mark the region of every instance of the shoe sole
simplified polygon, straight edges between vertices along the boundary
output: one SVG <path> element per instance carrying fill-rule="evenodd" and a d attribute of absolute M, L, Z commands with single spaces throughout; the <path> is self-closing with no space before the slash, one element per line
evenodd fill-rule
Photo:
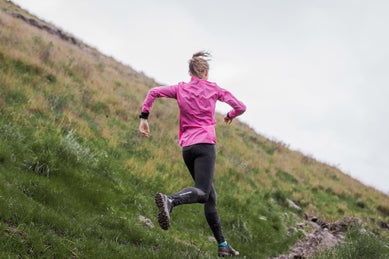
<path fill-rule="evenodd" d="M 155 203 L 159 210 L 158 218 L 158 222 L 160 226 L 163 230 L 168 230 L 168 229 L 170 225 L 170 214 L 168 210 L 166 200 L 163 194 L 159 193 L 158 192 L 155 196 Z"/>
<path fill-rule="evenodd" d="M 227 257 L 238 256 L 239 254 L 240 253 L 235 254 L 229 253 L 220 253 L 219 252 L 218 257 Z"/>
<path fill-rule="evenodd" d="M 235 250 L 227 252 L 222 251 L 224 252 L 218 252 L 218 257 L 223 257 L 238 256 L 239 254 L 239 252 Z"/>
<path fill-rule="evenodd" d="M 238 253 L 218 253 L 218 257 L 228 257 L 237 256 L 240 254 Z"/>

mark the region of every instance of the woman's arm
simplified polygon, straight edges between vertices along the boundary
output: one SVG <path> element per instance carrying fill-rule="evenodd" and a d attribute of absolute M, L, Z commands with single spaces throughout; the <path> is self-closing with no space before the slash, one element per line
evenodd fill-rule
<path fill-rule="evenodd" d="M 174 85 L 170 86 L 163 86 L 155 87 L 149 90 L 142 105 L 142 113 L 145 115 L 142 117 L 146 117 L 145 119 L 147 119 L 147 118 L 146 114 L 150 114 L 149 113 L 156 98 L 163 97 L 176 99 L 177 95 L 177 85 Z"/>
<path fill-rule="evenodd" d="M 139 129 L 143 136 L 148 137 L 149 137 L 150 133 L 150 130 L 148 122 L 148 117 L 151 109 L 156 98 L 163 97 L 171 98 L 175 98 L 176 100 L 177 92 L 177 85 L 172 85 L 174 86 L 165 86 L 155 87 L 149 90 L 144 101 L 142 105 L 141 112 L 139 116 L 140 120 Z"/>
<path fill-rule="evenodd" d="M 228 112 L 224 118 L 225 123 L 230 124 L 234 118 L 242 114 L 246 111 L 246 106 L 227 90 L 221 88 L 221 91 L 219 96 L 219 100 L 228 104 L 232 107 L 232 110 Z"/>

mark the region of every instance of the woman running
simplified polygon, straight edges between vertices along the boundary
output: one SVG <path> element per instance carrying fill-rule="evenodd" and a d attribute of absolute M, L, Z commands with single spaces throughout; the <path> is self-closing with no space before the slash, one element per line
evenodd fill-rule
<path fill-rule="evenodd" d="M 192 79 L 188 82 L 181 82 L 176 85 L 155 87 L 150 89 L 143 103 L 140 118 L 139 131 L 147 138 L 150 134 L 148 119 L 149 113 L 156 98 L 163 97 L 176 99 L 179 109 L 179 143 L 182 148 L 183 159 L 195 183 L 193 187 L 187 187 L 178 192 L 171 195 L 166 195 L 158 192 L 155 196 L 155 201 L 159 210 L 158 221 L 161 228 L 167 231 L 170 225 L 170 217 L 173 207 L 184 204 L 199 203 L 203 203 L 205 216 L 208 223 L 218 244 L 218 256 L 228 256 L 239 255 L 239 252 L 233 249 L 226 241 L 222 232 L 219 216 L 216 207 L 216 193 L 213 184 L 213 180 L 216 154 L 215 111 L 215 106 L 217 101 L 225 102 L 231 106 L 232 110 L 228 112 L 224 118 L 225 124 L 230 124 L 234 118 L 242 114 L 246 110 L 246 106 L 232 95 L 230 92 L 220 87 L 215 83 L 207 81 L 208 77 L 209 66 L 208 62 L 210 54 L 206 52 L 198 52 L 193 55 L 189 62 L 189 73 Z"/>

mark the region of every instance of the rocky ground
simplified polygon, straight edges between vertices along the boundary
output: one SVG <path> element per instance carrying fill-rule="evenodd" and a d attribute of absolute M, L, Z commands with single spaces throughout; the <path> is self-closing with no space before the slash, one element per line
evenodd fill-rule
<path fill-rule="evenodd" d="M 305 215 L 305 220 L 297 225 L 303 233 L 305 238 L 301 239 L 290 249 L 290 253 L 271 258 L 274 259 L 281 259 L 304 258 L 312 258 L 316 252 L 320 251 L 327 248 L 330 248 L 343 241 L 345 237 L 344 234 L 345 232 L 354 226 L 360 225 L 361 223 L 359 219 L 350 217 L 345 217 L 333 223 L 328 223 L 321 220 L 314 216 L 309 215 Z"/>

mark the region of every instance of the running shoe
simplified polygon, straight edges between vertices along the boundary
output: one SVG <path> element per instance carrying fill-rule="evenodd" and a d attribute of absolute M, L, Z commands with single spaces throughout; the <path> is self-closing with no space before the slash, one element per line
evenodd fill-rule
<path fill-rule="evenodd" d="M 170 214 L 172 210 L 173 206 L 173 205 L 169 198 L 165 195 L 161 193 L 157 193 L 155 196 L 155 202 L 159 210 L 158 218 L 158 222 L 160 226 L 163 230 L 168 230 L 168 229 L 170 225 Z"/>
<path fill-rule="evenodd" d="M 235 250 L 229 245 L 228 245 L 224 247 L 219 246 L 218 249 L 218 255 L 219 257 L 234 256 L 238 256 L 239 254 L 239 252 Z"/>

